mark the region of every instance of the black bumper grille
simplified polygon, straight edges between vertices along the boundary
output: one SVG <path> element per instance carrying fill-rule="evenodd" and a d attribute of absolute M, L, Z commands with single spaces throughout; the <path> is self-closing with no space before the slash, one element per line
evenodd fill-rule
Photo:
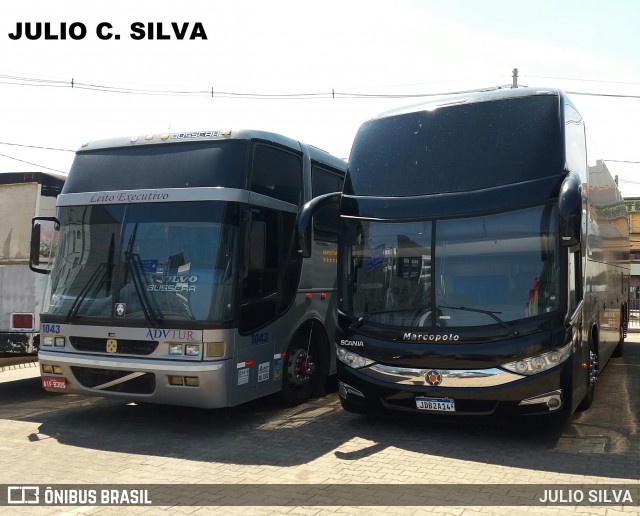
<path fill-rule="evenodd" d="M 144 341 L 121 339 L 117 339 L 117 350 L 114 352 L 109 352 L 109 354 L 122 355 L 133 355 L 144 356 L 152 354 L 156 349 L 158 345 L 158 341 Z M 99 353 L 107 353 L 107 339 L 101 338 L 75 337 L 70 337 L 70 342 L 74 349 L 79 351 Z"/>
<path fill-rule="evenodd" d="M 77 381 L 84 387 L 93 389 L 102 385 L 119 380 L 133 373 L 133 371 L 125 371 L 72 366 L 71 369 Z M 114 392 L 136 394 L 150 394 L 154 392 L 155 388 L 155 376 L 151 373 L 145 373 L 142 375 L 102 389 L 103 392 Z"/>

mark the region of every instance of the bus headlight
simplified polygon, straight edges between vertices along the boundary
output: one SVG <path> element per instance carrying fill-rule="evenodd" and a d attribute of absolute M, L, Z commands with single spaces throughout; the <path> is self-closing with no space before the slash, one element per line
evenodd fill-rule
<path fill-rule="evenodd" d="M 169 354 L 172 355 L 182 355 L 183 353 L 183 348 L 182 344 L 176 343 L 169 343 Z"/>
<path fill-rule="evenodd" d="M 533 357 L 517 361 L 504 364 L 501 367 L 510 371 L 527 376 L 539 373 L 550 369 L 557 366 L 567 360 L 571 354 L 572 344 L 571 342 L 562 347 Z"/>
<path fill-rule="evenodd" d="M 350 367 L 357 369 L 368 366 L 376 362 L 372 360 L 361 356 L 351 351 L 341 347 L 337 347 L 337 357 L 340 361 L 344 363 Z"/>
<path fill-rule="evenodd" d="M 190 356 L 198 356 L 200 353 L 200 346 L 197 344 L 186 344 L 185 347 L 185 355 Z"/>

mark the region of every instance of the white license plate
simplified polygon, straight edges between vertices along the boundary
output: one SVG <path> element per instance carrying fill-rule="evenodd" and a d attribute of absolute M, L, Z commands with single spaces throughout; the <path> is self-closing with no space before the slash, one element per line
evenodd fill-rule
<path fill-rule="evenodd" d="M 426 411 L 439 412 L 455 412 L 455 403 L 454 399 L 442 398 L 416 397 L 416 405 L 417 409 Z"/>

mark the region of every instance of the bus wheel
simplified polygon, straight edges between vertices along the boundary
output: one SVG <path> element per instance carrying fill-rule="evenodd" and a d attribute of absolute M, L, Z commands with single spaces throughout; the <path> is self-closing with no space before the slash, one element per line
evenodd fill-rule
<path fill-rule="evenodd" d="M 286 359 L 286 368 L 283 380 L 282 397 L 283 401 L 289 405 L 296 405 L 307 401 L 311 396 L 314 391 L 315 384 L 319 381 L 319 364 L 316 363 L 313 342 L 310 345 L 302 339 L 294 339 L 287 352 Z"/>
<path fill-rule="evenodd" d="M 598 374 L 598 356 L 592 343 L 589 343 L 589 363 L 587 380 L 588 390 L 586 395 L 577 408 L 578 410 L 582 411 L 588 409 L 591 405 L 594 399 L 595 391 L 595 386 Z"/>

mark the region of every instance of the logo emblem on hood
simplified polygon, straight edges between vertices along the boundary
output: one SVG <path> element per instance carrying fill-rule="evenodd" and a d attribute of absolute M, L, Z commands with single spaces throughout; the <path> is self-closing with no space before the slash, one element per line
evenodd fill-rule
<path fill-rule="evenodd" d="M 430 371 L 426 372 L 424 376 L 425 380 L 429 385 L 436 386 L 440 385 L 442 381 L 442 375 L 440 371 L 436 370 L 428 370 Z"/>

